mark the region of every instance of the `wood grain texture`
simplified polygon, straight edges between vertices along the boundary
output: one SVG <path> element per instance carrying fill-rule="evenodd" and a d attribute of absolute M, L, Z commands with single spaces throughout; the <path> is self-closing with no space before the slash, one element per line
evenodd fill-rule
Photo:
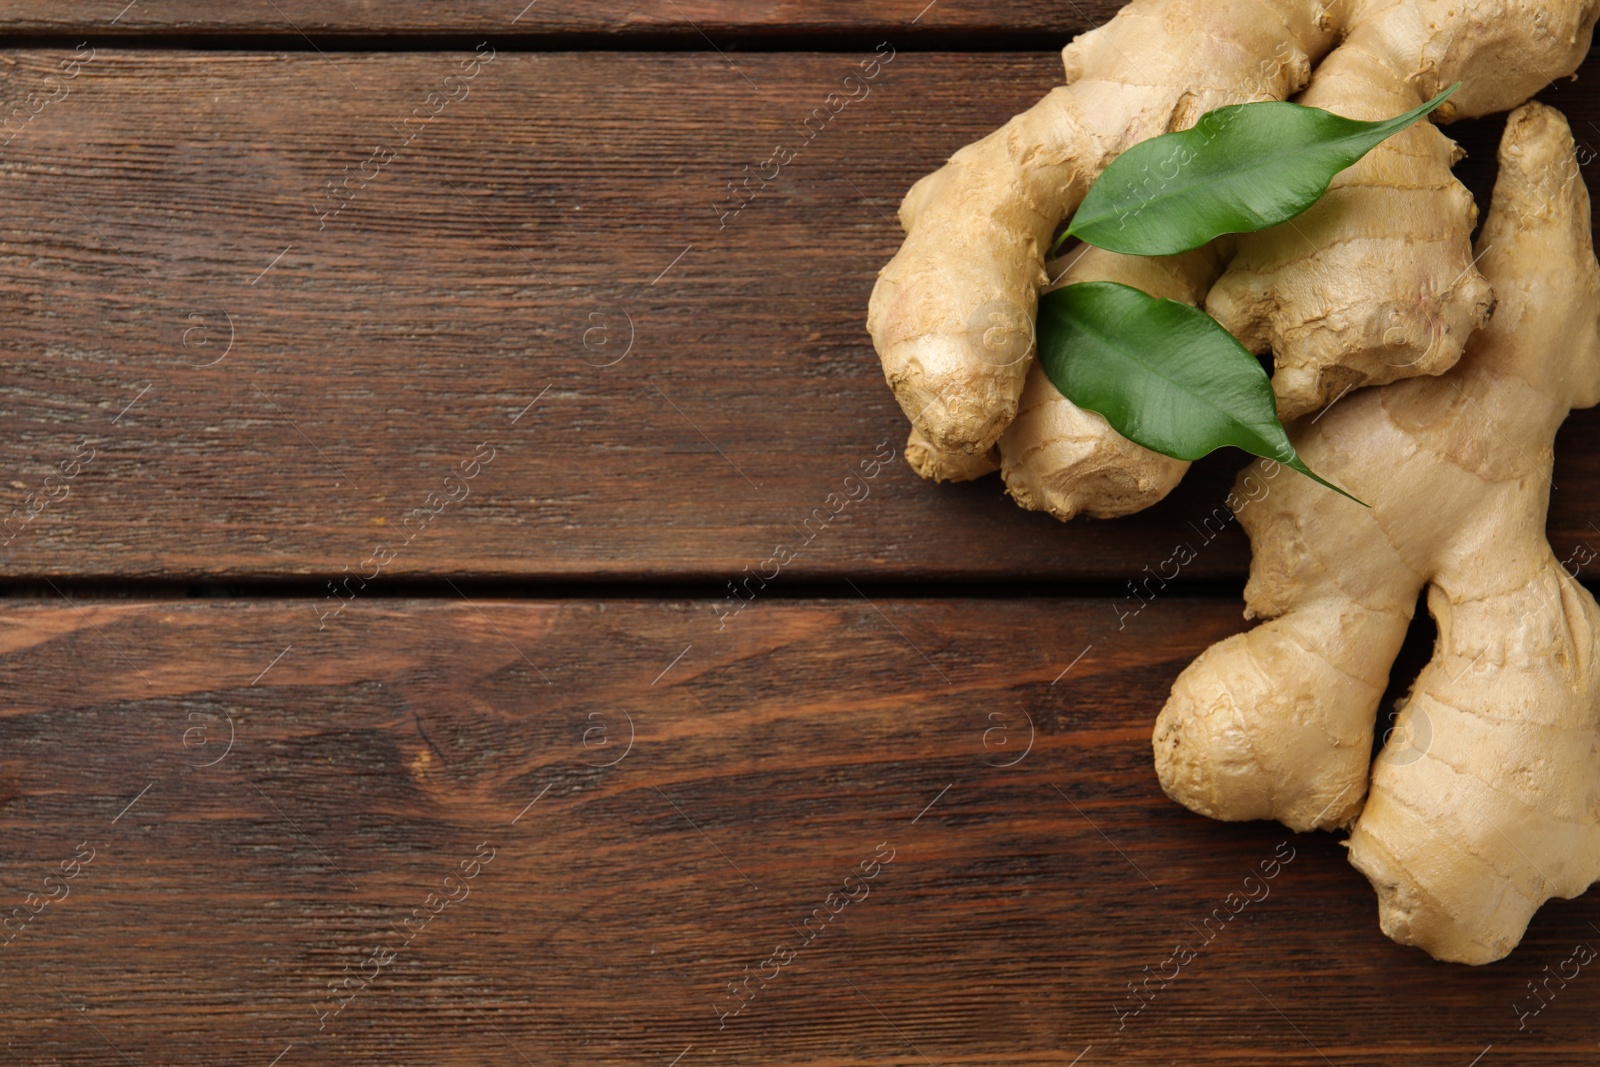
<path fill-rule="evenodd" d="M 797 556 L 783 578 L 1132 580 L 1198 536 L 1239 460 L 1214 457 L 1166 504 L 1127 522 L 1061 524 L 1011 507 L 995 479 L 952 490 L 918 482 L 896 457 L 869 483 L 870 497 L 829 516 L 852 471 L 903 442 L 904 421 L 884 384 L 862 322 L 874 274 L 899 244 L 894 208 L 911 181 L 1045 92 L 1059 75 L 1054 56 L 897 53 L 864 96 L 821 128 L 752 204 L 730 217 L 726 186 L 796 132 L 865 57 L 854 54 L 494 54 L 469 82 L 447 83 L 471 54 L 183 53 L 105 50 L 5 53 L 0 104 L 52 98 L 8 133 L 0 226 L 0 295 L 6 315 L 0 422 L 7 444 L 0 513 L 37 514 L 10 527 L 0 572 L 7 576 L 255 577 L 342 574 L 387 545 L 386 576 L 731 580 L 787 544 Z M 1561 557 L 1591 539 L 1600 418 L 1580 414 L 1562 436 L 1552 530 Z M 1186 577 L 1237 580 L 1246 566 L 1243 539 L 1231 526 L 1184 571 Z M 1486 189 L 1498 127 L 1491 121 L 1456 130 L 1475 155 L 1466 173 Z M 459 503 L 438 507 L 448 476 L 485 444 L 495 456 Z M 1556 91 L 1581 131 L 1600 106 L 1588 80 Z M 447 86 L 456 94 L 428 124 L 401 125 Z"/>
<path fill-rule="evenodd" d="M 281 36 L 304 33 L 409 36 L 472 33 L 499 34 L 606 35 L 625 43 L 629 36 L 683 33 L 728 37 L 877 33 L 911 34 L 954 30 L 1059 36 L 1074 34 L 1108 19 L 1122 5 L 1116 0 L 875 0 L 636 0 L 597 3 L 590 0 L 381 0 L 238 0 L 212 5 L 177 0 L 0 0 L 0 18 L 10 32 L 43 33 Z"/>
<path fill-rule="evenodd" d="M 1495 1063 L 1591 1064 L 1599 1036 L 1586 972 L 1519 1033 L 1512 1004 L 1579 942 L 1600 943 L 1596 898 L 1547 906 L 1512 959 L 1480 970 L 1438 965 L 1381 937 L 1371 891 L 1330 834 L 1290 838 L 1274 825 L 1210 823 L 1165 800 L 1151 770 L 1150 726 L 1173 676 L 1202 647 L 1242 625 L 1233 602 L 1164 599 L 1119 636 L 1104 602 L 1079 600 L 758 603 L 722 631 L 703 602 L 358 602 L 320 633 L 305 602 L 13 603 L 0 613 L 0 671 L 9 700 L 0 723 L 0 845 L 9 911 L 80 851 L 94 858 L 0 950 L 7 1063 L 338 1064 L 1050 1064 L 1282 1063 L 1465 1065 L 1492 1043 Z M 1290 854 L 1266 896 L 1225 927 L 1158 997 L 1119 1031 L 1115 1006 L 1263 862 Z M 845 878 L 887 845 L 893 857 L 785 967 L 767 962 L 776 945 L 801 946 L 800 922 L 862 884 Z M 332 1019 L 320 1030 L 319 1003 L 382 944 L 396 952 Z M 778 974 L 721 1030 L 716 1012 L 746 968 Z M 495 853 L 473 880 L 444 884 L 483 844 Z"/>

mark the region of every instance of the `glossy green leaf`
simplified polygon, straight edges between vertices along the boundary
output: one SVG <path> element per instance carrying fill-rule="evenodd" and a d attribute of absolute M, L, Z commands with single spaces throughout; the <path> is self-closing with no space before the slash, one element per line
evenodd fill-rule
<path fill-rule="evenodd" d="M 1341 117 L 1323 110 L 1281 101 L 1228 106 L 1208 112 L 1189 130 L 1164 135 L 1136 144 L 1111 163 L 1089 191 L 1062 238 L 1073 237 L 1114 252 L 1148 256 L 1177 254 L 1198 248 L 1220 235 L 1256 231 L 1280 224 L 1306 211 L 1324 194 L 1332 179 L 1385 139 L 1401 131 L 1438 107 L 1457 89 L 1459 83 L 1425 105 L 1389 121 L 1365 122 Z"/>
<path fill-rule="evenodd" d="M 1260 457 L 1275 460 L 1354 500 L 1348 493 L 1311 472 L 1298 457 L 1277 415 L 1270 379 L 1258 361 L 1209 315 L 1189 305 L 1152 297 L 1134 288 L 1109 281 L 1069 285 L 1041 297 L 1037 325 L 1038 357 L 1057 390 L 1080 407 L 1102 414 L 1121 435 L 1151 450 L 1181 460 L 1196 460 L 1224 446 L 1233 446 Z"/>

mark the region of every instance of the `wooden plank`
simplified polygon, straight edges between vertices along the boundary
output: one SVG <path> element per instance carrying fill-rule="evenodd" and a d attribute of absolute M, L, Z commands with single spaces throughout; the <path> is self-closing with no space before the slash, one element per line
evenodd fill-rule
<path fill-rule="evenodd" d="M 295 37 L 300 35 L 431 36 L 455 34 L 597 36 L 626 41 L 629 37 L 706 34 L 725 41 L 731 37 L 882 33 L 909 38 L 953 31 L 1004 34 L 1020 42 L 1029 34 L 1069 36 L 1107 20 L 1122 5 L 1115 0 L 1085 0 L 1067 5 L 1047 0 L 880 0 L 868 5 L 842 0 L 643 0 L 639 2 L 598 4 L 581 0 L 461 0 L 428 3 L 421 0 L 233 0 L 227 4 L 199 5 L 183 0 L 0 0 L 0 18 L 11 33 L 114 35 L 209 35 Z"/>
<path fill-rule="evenodd" d="M 853 54 L 518 54 L 178 53 L 101 51 L 5 53 L 7 100 L 40 91 L 55 98 L 9 133 L 0 234 L 0 292 L 7 304 L 0 424 L 7 446 L 0 504 L 13 518 L 0 575 L 277 578 L 350 572 L 399 576 L 731 580 L 789 550 L 783 579 L 1132 580 L 1188 542 L 1199 551 L 1184 577 L 1237 580 L 1246 562 L 1242 536 L 1206 526 L 1239 460 L 1215 457 L 1165 505 L 1130 521 L 1062 525 L 1012 508 L 995 479 L 959 489 L 919 483 L 897 458 L 906 425 L 883 382 L 862 323 L 874 274 L 899 244 L 894 206 L 912 180 L 1046 91 L 1059 74 L 1054 56 L 895 53 L 865 96 L 830 121 L 742 213 L 725 211 L 728 182 L 769 157 L 867 57 Z M 1563 436 L 1552 531 L 1563 558 L 1590 539 L 1600 419 L 1580 415 Z M 1495 122 L 1461 128 L 1479 187 L 1491 178 Z M 1558 91 L 1575 116 L 1600 116 L 1590 79 Z M 446 480 L 481 448 L 494 459 L 468 484 Z M 431 105 L 443 108 L 425 127 L 399 125 Z M 334 180 L 350 190 L 348 202 L 324 195 Z"/>
<path fill-rule="evenodd" d="M 2 948 L 9 1063 L 347 1063 L 729 1064 L 1406 1063 L 1460 1067 L 1493 1043 L 1499 1063 L 1592 1063 L 1593 995 L 1577 979 L 1520 1034 L 1511 1006 L 1578 942 L 1596 943 L 1597 897 L 1546 908 L 1510 961 L 1478 970 L 1436 964 L 1381 937 L 1371 892 L 1331 834 L 1289 838 L 1276 826 L 1218 824 L 1190 815 L 1163 797 L 1150 765 L 1149 729 L 1171 679 L 1192 655 L 1241 624 L 1234 602 L 1163 599 L 1124 634 L 1108 633 L 1106 604 L 1087 600 L 760 603 L 721 632 L 704 602 L 360 602 L 320 633 L 304 602 L 12 603 L 0 615 L 5 911 L 34 893 L 57 895 Z M 1268 893 L 1121 1029 L 1115 1008 L 1260 863 L 1292 855 Z M 731 1019 L 727 984 L 761 969 L 768 987 Z M 844 910 L 808 942 L 798 925 L 824 904 Z M 324 1021 L 328 985 L 349 979 L 348 1005 Z M 850 871 L 892 853 L 862 893 Z"/>

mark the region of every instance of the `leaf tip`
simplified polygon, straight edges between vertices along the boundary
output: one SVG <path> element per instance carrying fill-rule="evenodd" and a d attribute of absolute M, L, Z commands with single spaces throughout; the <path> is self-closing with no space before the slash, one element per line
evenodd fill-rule
<path fill-rule="evenodd" d="M 1462 86 L 1462 81 L 1458 80 L 1422 106 L 1419 114 L 1424 115 L 1430 114 L 1436 110 L 1454 95 Z"/>
<path fill-rule="evenodd" d="M 1338 485 L 1316 474 L 1296 455 L 1291 459 L 1281 461 L 1292 469 L 1308 477 L 1319 484 L 1370 510 L 1371 506 Z"/>

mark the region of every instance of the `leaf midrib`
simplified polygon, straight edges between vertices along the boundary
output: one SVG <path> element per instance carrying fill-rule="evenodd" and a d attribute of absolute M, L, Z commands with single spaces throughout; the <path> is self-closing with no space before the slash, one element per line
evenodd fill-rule
<path fill-rule="evenodd" d="M 1264 443 L 1268 443 L 1261 434 L 1210 399 L 1192 388 L 1170 377 L 1163 371 L 1141 359 L 1135 354 L 1126 349 L 1111 343 L 1111 338 L 1086 324 L 1084 317 L 1077 317 L 1076 321 L 1077 327 L 1092 336 L 1106 348 L 1120 355 L 1127 361 L 1145 369 L 1171 386 L 1201 401 L 1230 424 L 1250 432 Z M 1163 298 L 1157 305 L 1170 304 L 1180 308 L 1189 308 L 1189 306 Z M 1240 351 L 1248 355 L 1241 347 Z"/>
<path fill-rule="evenodd" d="M 1141 213 L 1152 205 L 1163 204 L 1184 197 L 1189 196 L 1213 186 L 1240 177 L 1239 172 L 1215 172 L 1212 176 L 1201 181 L 1189 184 L 1178 190 L 1160 192 L 1139 202 L 1139 209 Z M 1359 140 L 1361 135 L 1351 134 L 1332 141 L 1322 142 L 1318 147 L 1330 147 L 1345 144 Z M 1324 194 L 1331 183 L 1333 177 L 1352 166 L 1368 153 L 1363 152 L 1361 156 L 1330 176 L 1327 182 L 1323 182 L 1320 187 Z M 1095 225 L 1113 218 L 1115 213 L 1110 213 L 1089 220 L 1089 225 Z M 1067 229 L 1067 236 L 1077 236 L 1077 218 Z M 1390 134 L 1378 139 L 1377 145 L 1394 135 Z"/>

